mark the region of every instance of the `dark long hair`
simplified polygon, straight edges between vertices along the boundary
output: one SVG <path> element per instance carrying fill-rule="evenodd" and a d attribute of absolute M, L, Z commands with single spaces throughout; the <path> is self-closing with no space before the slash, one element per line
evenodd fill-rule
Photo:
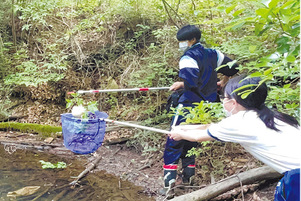
<path fill-rule="evenodd" d="M 264 122 L 267 127 L 277 131 L 280 131 L 276 127 L 274 119 L 276 118 L 297 128 L 299 125 L 298 121 L 293 117 L 283 113 L 276 111 L 271 110 L 265 105 L 265 101 L 267 97 L 268 93 L 268 89 L 265 83 L 258 85 L 260 81 L 260 78 L 256 77 L 244 79 L 247 76 L 243 75 L 242 76 L 238 76 L 229 80 L 224 89 L 224 93 L 226 97 L 235 99 L 238 103 L 247 109 L 256 111 L 258 114 L 260 119 Z M 255 90 L 255 91 L 249 94 L 246 98 L 242 98 L 239 94 L 244 90 Z M 250 85 L 250 86 L 242 89 L 242 90 L 234 92 L 233 91 L 241 87 L 246 85 Z"/>

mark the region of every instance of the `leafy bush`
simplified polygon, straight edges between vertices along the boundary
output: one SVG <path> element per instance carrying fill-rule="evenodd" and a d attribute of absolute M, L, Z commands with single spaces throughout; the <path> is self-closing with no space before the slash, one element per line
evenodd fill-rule
<path fill-rule="evenodd" d="M 22 30 L 24 30 L 28 31 L 35 28 L 39 26 L 43 27 L 52 26 L 47 19 L 47 15 L 48 16 L 52 15 L 52 13 L 58 6 L 59 5 L 57 0 L 50 1 L 44 0 L 41 0 L 37 1 L 33 1 L 29 2 L 21 1 L 17 3 L 19 4 L 14 5 L 15 7 L 15 12 L 20 12 L 23 14 L 18 18 L 26 22 L 22 27 Z"/>
<path fill-rule="evenodd" d="M 178 109 L 173 109 L 174 112 L 175 110 L 180 115 L 184 116 L 185 120 L 186 119 L 185 123 L 190 124 L 208 124 L 216 122 L 218 122 L 224 118 L 225 114 L 223 110 L 223 107 L 221 103 L 213 103 L 202 101 L 199 103 L 194 103 L 195 107 L 185 107 Z"/>
<path fill-rule="evenodd" d="M 24 62 L 20 65 L 16 66 L 16 67 L 19 72 L 17 72 L 13 74 L 8 75 L 4 80 L 4 84 L 9 85 L 23 85 L 27 86 L 31 85 L 36 86 L 40 83 L 43 82 L 54 81 L 56 82 L 64 78 L 64 74 L 55 72 L 58 70 L 58 69 L 56 65 L 48 63 L 45 63 L 43 66 L 39 67 L 34 60 Z M 61 68 L 64 69 L 64 67 Z"/>
<path fill-rule="evenodd" d="M 300 110 L 298 110 L 300 101 L 299 97 L 300 91 L 299 87 L 300 67 L 300 57 L 299 30 L 300 24 L 299 20 L 300 6 L 298 2 L 294 1 L 283 1 L 275 0 L 260 3 L 254 13 L 243 13 L 244 17 L 234 18 L 228 27 L 228 30 L 232 30 L 234 31 L 248 28 L 249 32 L 248 33 L 250 36 L 253 32 L 258 39 L 263 38 L 267 41 L 265 46 L 268 50 L 258 54 L 257 58 L 247 62 L 241 66 L 241 70 L 253 73 L 249 76 L 257 76 L 269 84 L 271 90 L 267 101 L 269 106 L 294 116 L 299 119 L 300 114 Z M 258 50 L 262 48 L 255 44 L 248 46 L 253 50 Z M 281 91 L 290 91 L 289 98 L 286 93 L 278 93 Z"/>

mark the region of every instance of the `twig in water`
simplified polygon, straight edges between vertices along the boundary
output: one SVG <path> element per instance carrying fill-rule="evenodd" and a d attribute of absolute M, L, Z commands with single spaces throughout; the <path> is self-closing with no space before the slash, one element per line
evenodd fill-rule
<path fill-rule="evenodd" d="M 95 160 L 89 163 L 86 169 L 79 174 L 75 180 L 70 183 L 70 185 L 75 186 L 78 182 L 81 179 L 88 173 L 93 169 L 94 169 L 97 164 L 101 159 L 103 157 L 99 156 L 95 159 Z"/>

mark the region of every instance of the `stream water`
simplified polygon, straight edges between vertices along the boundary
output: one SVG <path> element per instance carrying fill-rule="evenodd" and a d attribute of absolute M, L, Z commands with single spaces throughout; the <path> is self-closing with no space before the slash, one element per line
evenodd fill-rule
<path fill-rule="evenodd" d="M 69 200 L 76 201 L 80 200 L 95 201 L 103 201 L 146 200 L 144 201 L 155 200 L 142 193 L 143 189 L 127 181 L 124 181 L 119 178 L 107 173 L 103 171 L 94 172 L 90 173 L 85 177 L 80 180 L 79 184 L 72 188 L 73 187 L 68 184 L 76 179 L 71 177 L 77 177 L 85 168 L 84 162 L 76 159 L 61 158 L 55 155 L 48 154 L 34 150 L 28 150 L 16 149 L 0 144 L 0 201 L 17 200 L 28 200 L 32 201 L 36 200 L 41 201 L 56 201 L 60 200 L 69 201 Z M 56 164 L 59 162 L 65 162 L 68 166 L 63 169 L 43 169 L 40 160 Z M 28 193 L 25 195 L 20 195 L 15 191 L 29 187 L 30 186 L 35 186 L 39 189 L 33 193 Z M 13 194 L 17 196 L 7 196 Z"/>

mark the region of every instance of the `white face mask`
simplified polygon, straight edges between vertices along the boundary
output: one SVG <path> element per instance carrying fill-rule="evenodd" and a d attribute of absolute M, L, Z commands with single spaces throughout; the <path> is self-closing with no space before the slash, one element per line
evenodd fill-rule
<path fill-rule="evenodd" d="M 180 51 L 184 52 L 185 51 L 189 48 L 188 41 L 183 41 L 185 42 L 179 42 L 179 47 Z"/>
<path fill-rule="evenodd" d="M 227 117 L 231 116 L 233 111 L 235 108 L 235 106 L 229 111 L 225 109 L 225 108 L 224 104 L 230 102 L 231 100 L 232 99 L 229 100 L 225 102 L 223 102 L 223 109 L 226 115 L 226 117 Z"/>

